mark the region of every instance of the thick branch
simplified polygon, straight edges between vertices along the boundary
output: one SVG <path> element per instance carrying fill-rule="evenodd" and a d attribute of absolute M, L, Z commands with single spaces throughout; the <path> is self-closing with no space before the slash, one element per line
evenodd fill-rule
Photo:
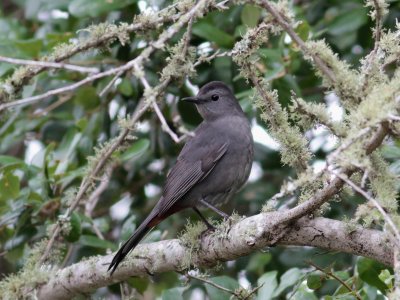
<path fill-rule="evenodd" d="M 188 249 L 183 246 L 178 239 L 140 245 L 132 252 L 111 277 L 107 271 L 107 267 L 113 256 L 94 257 L 61 270 L 51 277 L 50 281 L 38 290 L 39 299 L 69 299 L 75 295 L 90 292 L 100 287 L 127 279 L 132 276 L 145 276 L 150 273 L 160 273 L 170 271 L 182 271 L 182 262 L 189 256 Z M 302 218 L 292 225 L 278 244 L 285 245 L 311 246 L 329 250 L 349 253 L 368 257 L 389 265 L 393 264 L 393 247 L 384 233 L 376 230 L 371 230 L 360 227 L 349 233 L 347 226 L 344 222 L 323 218 L 310 219 Z M 259 214 L 245 219 L 234 225 L 224 238 L 211 234 L 199 241 L 201 250 L 191 253 L 193 265 L 201 267 L 210 267 L 221 261 L 232 260 L 249 254 L 273 243 L 279 233 L 272 229 L 280 222 L 280 212 Z"/>

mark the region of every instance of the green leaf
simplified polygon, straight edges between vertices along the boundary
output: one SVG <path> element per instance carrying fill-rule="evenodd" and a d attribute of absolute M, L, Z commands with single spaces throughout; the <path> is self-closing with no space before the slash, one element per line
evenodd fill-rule
<path fill-rule="evenodd" d="M 0 181 L 0 201 L 11 200 L 13 200 L 18 197 L 20 189 L 19 178 L 9 171 L 3 173 L 1 178 Z"/>
<path fill-rule="evenodd" d="M 84 86 L 80 88 L 79 88 L 73 100 L 77 104 L 81 105 L 86 110 L 88 110 L 93 109 L 99 105 L 100 101 L 100 100 L 96 92 L 96 89 L 92 86 Z"/>
<path fill-rule="evenodd" d="M 5 56 L 16 58 L 34 58 L 38 57 L 41 50 L 43 46 L 42 40 L 36 39 L 27 39 L 25 40 L 0 40 L 0 55 Z"/>
<path fill-rule="evenodd" d="M 0 39 L 8 40 L 7 39 L 13 40 L 18 39 L 19 39 L 23 38 L 26 33 L 27 29 L 24 27 L 22 22 L 16 18 L 0 18 Z"/>
<path fill-rule="evenodd" d="M 70 221 L 71 229 L 68 235 L 68 236 L 65 237 L 67 241 L 72 242 L 74 242 L 78 240 L 81 234 L 81 220 L 78 214 L 74 212 L 71 214 Z"/>
<path fill-rule="evenodd" d="M 259 272 L 263 270 L 264 266 L 268 264 L 271 261 L 272 257 L 271 253 L 256 253 L 252 255 L 246 269 L 251 272 Z"/>
<path fill-rule="evenodd" d="M 89 235 L 81 235 L 81 236 L 78 243 L 82 245 L 91 247 L 103 249 L 107 249 L 116 250 L 116 245 L 106 240 L 103 240 L 95 236 Z"/>
<path fill-rule="evenodd" d="M 309 276 L 308 276 L 307 280 L 307 284 L 308 288 L 313 289 L 311 290 L 316 290 L 320 288 L 322 286 L 322 282 L 321 277 L 320 275 L 313 274 Z"/>
<path fill-rule="evenodd" d="M 79 168 L 72 171 L 69 171 L 65 173 L 61 176 L 60 177 L 57 183 L 57 184 L 61 184 L 61 188 L 63 189 L 70 184 L 70 183 L 79 178 L 82 178 L 86 171 L 86 168 L 83 166 Z"/>
<path fill-rule="evenodd" d="M 257 52 L 265 61 L 270 63 L 275 64 L 282 61 L 282 50 L 280 49 L 272 49 L 262 48 L 257 51 Z"/>
<path fill-rule="evenodd" d="M 243 7 L 243 9 L 241 13 L 241 17 L 242 23 L 248 26 L 249 27 L 255 27 L 258 23 L 259 19 L 261 15 L 261 10 L 260 8 L 253 5 L 247 4 Z"/>
<path fill-rule="evenodd" d="M 285 289 L 296 284 L 302 276 L 302 272 L 297 268 L 292 268 L 287 271 L 281 276 L 279 285 L 275 292 L 273 296 L 275 297 L 280 295 Z"/>
<path fill-rule="evenodd" d="M 68 166 L 72 164 L 74 160 L 76 153 L 76 148 L 83 135 L 82 133 L 78 132 L 78 134 L 74 128 L 70 129 L 64 137 L 55 154 L 55 158 L 60 162 L 57 167 L 54 173 L 58 175 L 60 174 L 64 174 L 68 168 Z"/>
<path fill-rule="evenodd" d="M 133 93 L 133 89 L 132 85 L 128 79 L 124 78 L 118 86 L 118 90 L 122 95 L 127 96 L 131 96 Z"/>
<path fill-rule="evenodd" d="M 262 286 L 258 291 L 257 296 L 257 300 L 268 300 L 273 298 L 273 295 L 278 285 L 277 282 L 277 271 L 271 271 L 264 274 L 259 278 L 257 282 L 258 286 Z"/>
<path fill-rule="evenodd" d="M 51 50 L 53 47 L 62 43 L 67 43 L 74 35 L 70 32 L 66 32 L 58 33 L 54 32 L 50 32 L 46 34 L 46 49 Z"/>
<path fill-rule="evenodd" d="M 398 175 L 399 173 L 400 175 L 400 160 L 398 160 L 396 161 L 389 166 L 390 171 L 393 173 Z"/>
<path fill-rule="evenodd" d="M 40 39 L 25 39 L 27 40 L 22 40 L 14 41 L 14 46 L 29 58 L 33 58 L 38 57 L 41 50 L 43 46 L 43 41 Z"/>
<path fill-rule="evenodd" d="M 144 154 L 149 147 L 150 143 L 151 142 L 147 139 L 140 139 L 136 141 L 135 140 L 134 144 L 127 149 L 121 154 L 120 158 L 122 162 L 126 162 L 131 160 L 135 160 L 137 159 Z"/>
<path fill-rule="evenodd" d="M 150 281 L 146 278 L 136 277 L 132 277 L 127 279 L 126 278 L 127 283 L 132 287 L 136 289 L 139 293 L 143 294 L 149 285 Z"/>
<path fill-rule="evenodd" d="M 380 280 L 384 282 L 389 288 L 392 288 L 394 283 L 394 275 L 392 275 L 388 269 L 384 269 L 386 270 L 382 270 L 380 274 L 378 275 Z"/>
<path fill-rule="evenodd" d="M 210 41 L 215 42 L 218 46 L 226 48 L 230 48 L 233 46 L 234 42 L 234 38 L 230 35 L 226 33 L 218 28 L 208 23 L 203 21 L 204 22 L 199 22 L 194 25 L 192 30 L 193 34 L 198 36 L 206 40 Z"/>
<path fill-rule="evenodd" d="M 95 17 L 107 12 L 120 9 L 125 7 L 136 2 L 136 0 L 89 0 L 91 1 L 83 0 L 73 0 L 68 7 L 70 13 L 76 17 L 83 17 L 88 16 Z"/>
<path fill-rule="evenodd" d="M 232 79 L 232 71 L 231 73 L 232 67 L 232 61 L 230 58 L 226 57 L 219 57 L 214 60 L 213 65 L 214 72 L 215 76 L 221 80 L 226 82 L 230 82 Z"/>
<path fill-rule="evenodd" d="M 307 21 L 303 20 L 302 19 L 302 23 L 298 25 L 295 29 L 295 31 L 300 37 L 303 41 L 306 41 L 308 38 L 310 30 L 310 27 Z"/>
<path fill-rule="evenodd" d="M 400 147 L 396 146 L 388 145 L 383 145 L 382 148 L 381 152 L 384 157 L 388 159 L 396 160 L 400 159 Z"/>
<path fill-rule="evenodd" d="M 21 164 L 25 165 L 25 162 L 22 160 L 12 156 L 2 155 L 0 155 L 0 165 L 17 164 Z"/>
<path fill-rule="evenodd" d="M 336 36 L 355 31 L 368 22 L 368 16 L 366 8 L 362 7 L 355 8 L 350 9 L 341 13 L 329 24 L 328 29 L 329 33 Z"/>
<path fill-rule="evenodd" d="M 183 292 L 184 292 L 186 288 L 182 287 L 175 287 L 177 288 L 173 288 L 166 290 L 164 290 L 162 294 L 162 300 L 178 300 L 182 299 L 183 300 Z"/>
<path fill-rule="evenodd" d="M 13 248 L 10 250 L 6 251 L 5 259 L 14 264 L 22 257 L 24 252 L 25 246 L 26 245 L 22 244 L 17 247 Z"/>
<path fill-rule="evenodd" d="M 76 121 L 75 125 L 81 130 L 79 131 L 84 131 L 88 124 L 88 121 L 86 117 L 84 118 L 82 118 L 77 121 Z"/>
<path fill-rule="evenodd" d="M 238 282 L 232 278 L 227 276 L 221 276 L 217 277 L 213 277 L 208 280 L 216 284 L 232 291 L 240 287 Z M 231 298 L 232 294 L 217 288 L 209 284 L 205 283 L 205 285 L 207 293 L 211 300 L 228 300 Z"/>
<path fill-rule="evenodd" d="M 291 300 L 306 300 L 304 299 L 311 300 L 316 300 L 318 299 L 313 292 L 314 291 L 309 291 L 307 285 L 305 284 L 301 284 L 296 290 L 292 297 L 291 296 Z"/>
<path fill-rule="evenodd" d="M 359 275 L 360 278 L 368 284 L 377 288 L 383 293 L 388 289 L 387 285 L 379 278 L 379 274 L 380 274 L 382 270 L 387 269 L 384 265 L 377 262 L 373 260 L 361 257 L 360 257 L 357 263 L 357 268 Z"/>

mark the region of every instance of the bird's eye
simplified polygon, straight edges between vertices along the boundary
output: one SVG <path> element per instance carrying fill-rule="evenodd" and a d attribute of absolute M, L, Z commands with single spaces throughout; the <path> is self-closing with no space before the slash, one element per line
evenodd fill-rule
<path fill-rule="evenodd" d="M 211 97 L 211 98 L 213 101 L 217 101 L 219 98 L 220 97 L 216 94 L 213 94 Z"/>

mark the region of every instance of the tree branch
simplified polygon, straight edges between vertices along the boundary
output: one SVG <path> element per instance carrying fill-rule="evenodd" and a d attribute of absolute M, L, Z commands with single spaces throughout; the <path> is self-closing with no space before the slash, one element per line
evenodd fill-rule
<path fill-rule="evenodd" d="M 53 56 L 52 62 L 61 62 L 77 54 L 88 50 L 94 48 L 100 47 L 117 38 L 123 33 L 129 33 L 136 32 L 154 27 L 161 24 L 176 20 L 183 15 L 183 11 L 172 15 L 164 14 L 167 10 L 172 8 L 175 4 L 159 12 L 156 18 L 149 18 L 148 22 L 142 22 L 140 19 L 136 22 L 125 27 L 119 27 L 118 29 L 102 35 L 95 39 L 89 39 L 77 44 L 68 44 L 71 48 L 67 51 L 66 51 L 52 55 Z M 13 88 L 15 93 L 19 91 L 26 82 L 43 71 L 47 70 L 47 67 L 41 66 L 38 67 L 30 68 L 19 81 L 12 80 L 9 82 L 13 82 Z M 5 95 L 0 92 L 0 103 L 5 101 Z"/>
<path fill-rule="evenodd" d="M 107 271 L 112 255 L 94 257 L 58 271 L 50 277 L 50 281 L 38 289 L 38 295 L 40 299 L 69 299 L 78 294 L 90 292 L 100 287 L 121 281 L 133 276 L 143 276 L 170 271 L 182 271 L 182 263 L 189 255 L 188 250 L 179 240 L 174 239 L 159 242 L 139 245 L 126 259 L 111 277 Z M 294 223 L 278 244 L 282 245 L 311 246 L 329 250 L 342 252 L 369 257 L 388 265 L 393 265 L 393 248 L 391 243 L 383 232 L 359 227 L 350 232 L 346 223 L 324 218 L 309 219 L 303 218 Z M 199 250 L 191 254 L 192 264 L 198 267 L 210 267 L 221 261 L 226 261 L 236 259 L 266 247 L 276 238 L 277 232 L 272 229 L 280 219 L 280 212 L 259 214 L 245 219 L 235 224 L 223 238 L 210 234 L 199 240 Z"/>
<path fill-rule="evenodd" d="M 68 70 L 75 71 L 83 73 L 98 73 L 99 69 L 98 68 L 90 67 L 84 67 L 70 64 L 53 62 L 41 61 L 27 60 L 21 59 L 11 58 L 0 56 L 0 62 L 5 62 L 13 64 L 24 65 L 39 66 L 45 68 L 67 69 Z"/>

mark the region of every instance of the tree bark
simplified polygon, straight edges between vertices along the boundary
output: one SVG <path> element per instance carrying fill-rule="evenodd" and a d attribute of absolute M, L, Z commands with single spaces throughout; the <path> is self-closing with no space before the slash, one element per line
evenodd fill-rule
<path fill-rule="evenodd" d="M 181 262 L 187 261 L 188 255 L 193 266 L 200 267 L 210 267 L 222 261 L 233 260 L 264 248 L 272 244 L 281 245 L 311 246 L 333 251 L 338 251 L 371 258 L 387 265 L 393 266 L 393 244 L 384 232 L 357 227 L 354 231 L 350 231 L 346 223 L 326 218 L 319 218 L 311 219 L 304 217 L 298 220 L 289 226 L 276 230 L 280 223 L 282 212 L 272 212 L 270 213 L 263 213 L 241 220 L 224 233 L 217 232 L 208 234 L 199 240 L 199 249 L 191 252 L 177 239 L 163 241 L 140 245 L 132 252 L 111 277 L 107 271 L 112 255 L 93 257 L 60 270 L 50 277 L 49 282 L 39 288 L 38 293 L 39 299 L 69 299 L 78 294 L 88 293 L 98 288 L 122 281 L 134 276 L 140 276 L 171 271 L 182 271 L 184 267 Z"/>

